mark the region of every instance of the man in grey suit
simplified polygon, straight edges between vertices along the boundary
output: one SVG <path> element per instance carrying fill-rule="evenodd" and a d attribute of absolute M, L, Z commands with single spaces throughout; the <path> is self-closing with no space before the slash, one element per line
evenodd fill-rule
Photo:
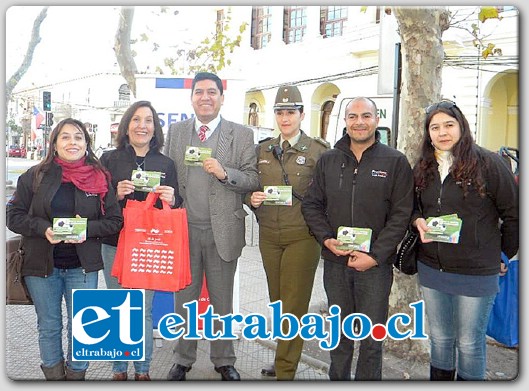
<path fill-rule="evenodd" d="M 232 313 L 234 277 L 238 259 L 245 244 L 245 218 L 247 214 L 243 207 L 244 194 L 259 189 L 253 133 L 248 127 L 225 120 L 219 114 L 224 99 L 222 82 L 217 75 L 206 72 L 196 74 L 192 84 L 191 101 L 196 117 L 170 125 L 163 153 L 175 160 L 179 181 L 179 191 L 184 200 L 183 207 L 187 209 L 188 218 L 192 284 L 175 294 L 175 312 L 187 320 L 187 311 L 183 304 L 199 299 L 204 272 L 206 279 L 210 302 L 215 313 L 221 315 Z M 210 359 L 223 380 L 241 380 L 234 366 L 236 359 L 232 340 L 210 341 Z M 178 339 L 174 349 L 174 363 L 168 374 L 168 380 L 183 380 L 197 358 L 197 340 Z M 197 147 L 202 148 L 206 156 L 211 155 L 200 163 L 191 163 L 190 155 L 196 156 Z"/>

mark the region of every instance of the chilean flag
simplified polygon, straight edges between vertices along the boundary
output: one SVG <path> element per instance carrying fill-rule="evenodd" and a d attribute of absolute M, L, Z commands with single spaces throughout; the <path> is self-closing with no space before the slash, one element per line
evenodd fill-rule
<path fill-rule="evenodd" d="M 33 114 L 35 121 L 35 125 L 32 129 L 31 138 L 33 140 L 35 140 L 40 132 L 39 128 L 44 119 L 44 115 L 40 112 L 38 108 L 34 106 L 33 110 Z"/>

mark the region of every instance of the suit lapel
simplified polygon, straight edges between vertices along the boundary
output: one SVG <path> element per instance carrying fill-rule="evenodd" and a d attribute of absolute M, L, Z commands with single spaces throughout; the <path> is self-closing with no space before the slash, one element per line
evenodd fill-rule
<path fill-rule="evenodd" d="M 231 128 L 230 128 L 225 120 L 221 119 L 219 126 L 219 130 L 220 130 L 217 149 L 217 153 L 216 158 L 221 164 L 226 162 L 228 158 L 228 153 L 232 144 L 233 137 L 233 133 Z"/>
<path fill-rule="evenodd" d="M 184 163 L 185 157 L 185 152 L 186 148 L 190 143 L 194 129 L 194 119 L 192 119 L 181 129 L 181 133 L 177 137 L 177 145 L 176 147 L 178 151 L 176 155 L 178 159 L 180 159 L 178 166 L 182 167 L 182 172 L 178 173 L 179 177 L 179 181 L 182 180 L 184 185 L 187 186 L 188 166 Z"/>

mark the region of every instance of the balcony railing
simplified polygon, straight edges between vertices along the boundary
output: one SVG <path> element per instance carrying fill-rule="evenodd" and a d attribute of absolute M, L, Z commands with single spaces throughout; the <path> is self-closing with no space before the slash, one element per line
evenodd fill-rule
<path fill-rule="evenodd" d="M 131 102 L 132 101 L 126 100 L 117 100 L 119 101 L 114 101 L 114 103 L 113 107 L 116 108 L 122 108 L 130 106 Z"/>

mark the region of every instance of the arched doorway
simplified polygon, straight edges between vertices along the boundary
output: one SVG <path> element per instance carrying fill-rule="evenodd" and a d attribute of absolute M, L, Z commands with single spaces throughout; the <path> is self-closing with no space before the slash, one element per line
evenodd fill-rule
<path fill-rule="evenodd" d="M 255 126 L 259 126 L 258 107 L 256 103 L 251 103 L 249 107 L 248 121 L 248 125 Z"/>
<path fill-rule="evenodd" d="M 330 116 L 334 105 L 334 101 L 327 101 L 322 105 L 321 112 L 320 137 L 325 140 L 326 139 L 329 122 Z"/>
<path fill-rule="evenodd" d="M 477 135 L 477 140 L 478 144 L 493 151 L 497 151 L 501 146 L 519 148 L 519 130 L 518 126 L 519 118 L 519 100 L 518 87 L 519 83 L 518 72 L 514 70 L 510 70 L 497 74 L 488 82 L 483 94 L 480 120 Z"/>

